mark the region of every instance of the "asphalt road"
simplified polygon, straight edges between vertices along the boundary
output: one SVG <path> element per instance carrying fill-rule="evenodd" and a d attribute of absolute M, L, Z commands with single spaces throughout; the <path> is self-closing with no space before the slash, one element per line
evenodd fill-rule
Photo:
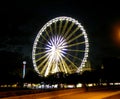
<path fill-rule="evenodd" d="M 99 90 L 88 90 L 87 92 L 83 89 L 69 89 L 71 90 L 67 89 L 69 90 L 65 90 L 57 91 L 49 92 L 34 94 L 27 95 L 17 96 L 5 98 L 0 98 L 3 99 L 120 99 L 120 90 L 110 90 L 112 89 L 108 90 L 109 89 L 105 90 L 107 89 Z"/>
<path fill-rule="evenodd" d="M 69 95 L 62 96 L 57 98 L 58 97 L 52 98 L 41 98 L 44 99 L 101 99 L 109 97 L 120 93 L 120 91 L 113 92 L 111 91 L 100 91 L 98 92 L 88 92 L 80 93 L 76 93 Z M 115 99 L 114 96 L 113 99 Z M 120 99 L 120 97 L 118 98 Z M 39 99 L 41 99 L 40 97 Z"/>

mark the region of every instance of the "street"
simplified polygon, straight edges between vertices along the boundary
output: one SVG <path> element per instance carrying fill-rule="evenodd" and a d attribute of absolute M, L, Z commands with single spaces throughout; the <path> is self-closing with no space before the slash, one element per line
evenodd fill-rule
<path fill-rule="evenodd" d="M 1 98 L 3 99 L 119 99 L 120 95 L 120 90 L 94 90 L 85 92 L 83 89 L 67 89 L 69 90 L 65 90 L 57 91 L 49 92 L 34 94 L 27 95 L 17 96 L 5 98 Z M 116 98 L 113 97 L 115 95 L 117 95 Z M 113 98 L 108 98 L 106 97 L 111 97 L 112 95 L 112 97 Z"/>

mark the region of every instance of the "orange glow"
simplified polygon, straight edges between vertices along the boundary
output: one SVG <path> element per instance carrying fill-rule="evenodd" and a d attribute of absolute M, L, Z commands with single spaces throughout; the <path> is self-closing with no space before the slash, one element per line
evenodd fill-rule
<path fill-rule="evenodd" d="M 117 22 L 117 24 L 116 22 L 112 28 L 112 35 L 111 36 L 114 44 L 118 47 L 120 47 L 120 22 Z"/>

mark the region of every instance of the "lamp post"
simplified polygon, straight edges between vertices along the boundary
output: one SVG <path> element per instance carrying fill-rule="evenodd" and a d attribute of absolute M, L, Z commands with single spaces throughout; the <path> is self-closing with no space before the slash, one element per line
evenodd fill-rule
<path fill-rule="evenodd" d="M 23 61 L 23 73 L 22 77 L 24 80 L 26 68 L 26 61 Z"/>

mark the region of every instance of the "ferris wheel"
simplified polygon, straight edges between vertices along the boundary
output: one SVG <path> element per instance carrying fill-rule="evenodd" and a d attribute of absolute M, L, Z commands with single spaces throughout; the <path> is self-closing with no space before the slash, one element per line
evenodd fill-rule
<path fill-rule="evenodd" d="M 76 20 L 70 17 L 62 16 L 61 17 L 57 17 L 49 21 L 41 28 L 36 37 L 33 45 L 32 56 L 33 64 L 34 68 L 38 74 L 39 73 L 42 76 L 47 76 L 50 74 L 59 72 L 63 72 L 67 74 L 75 73 L 76 72 L 80 72 L 80 71 L 85 65 L 85 63 L 87 60 L 89 49 L 89 45 L 88 38 L 83 26 Z"/>

